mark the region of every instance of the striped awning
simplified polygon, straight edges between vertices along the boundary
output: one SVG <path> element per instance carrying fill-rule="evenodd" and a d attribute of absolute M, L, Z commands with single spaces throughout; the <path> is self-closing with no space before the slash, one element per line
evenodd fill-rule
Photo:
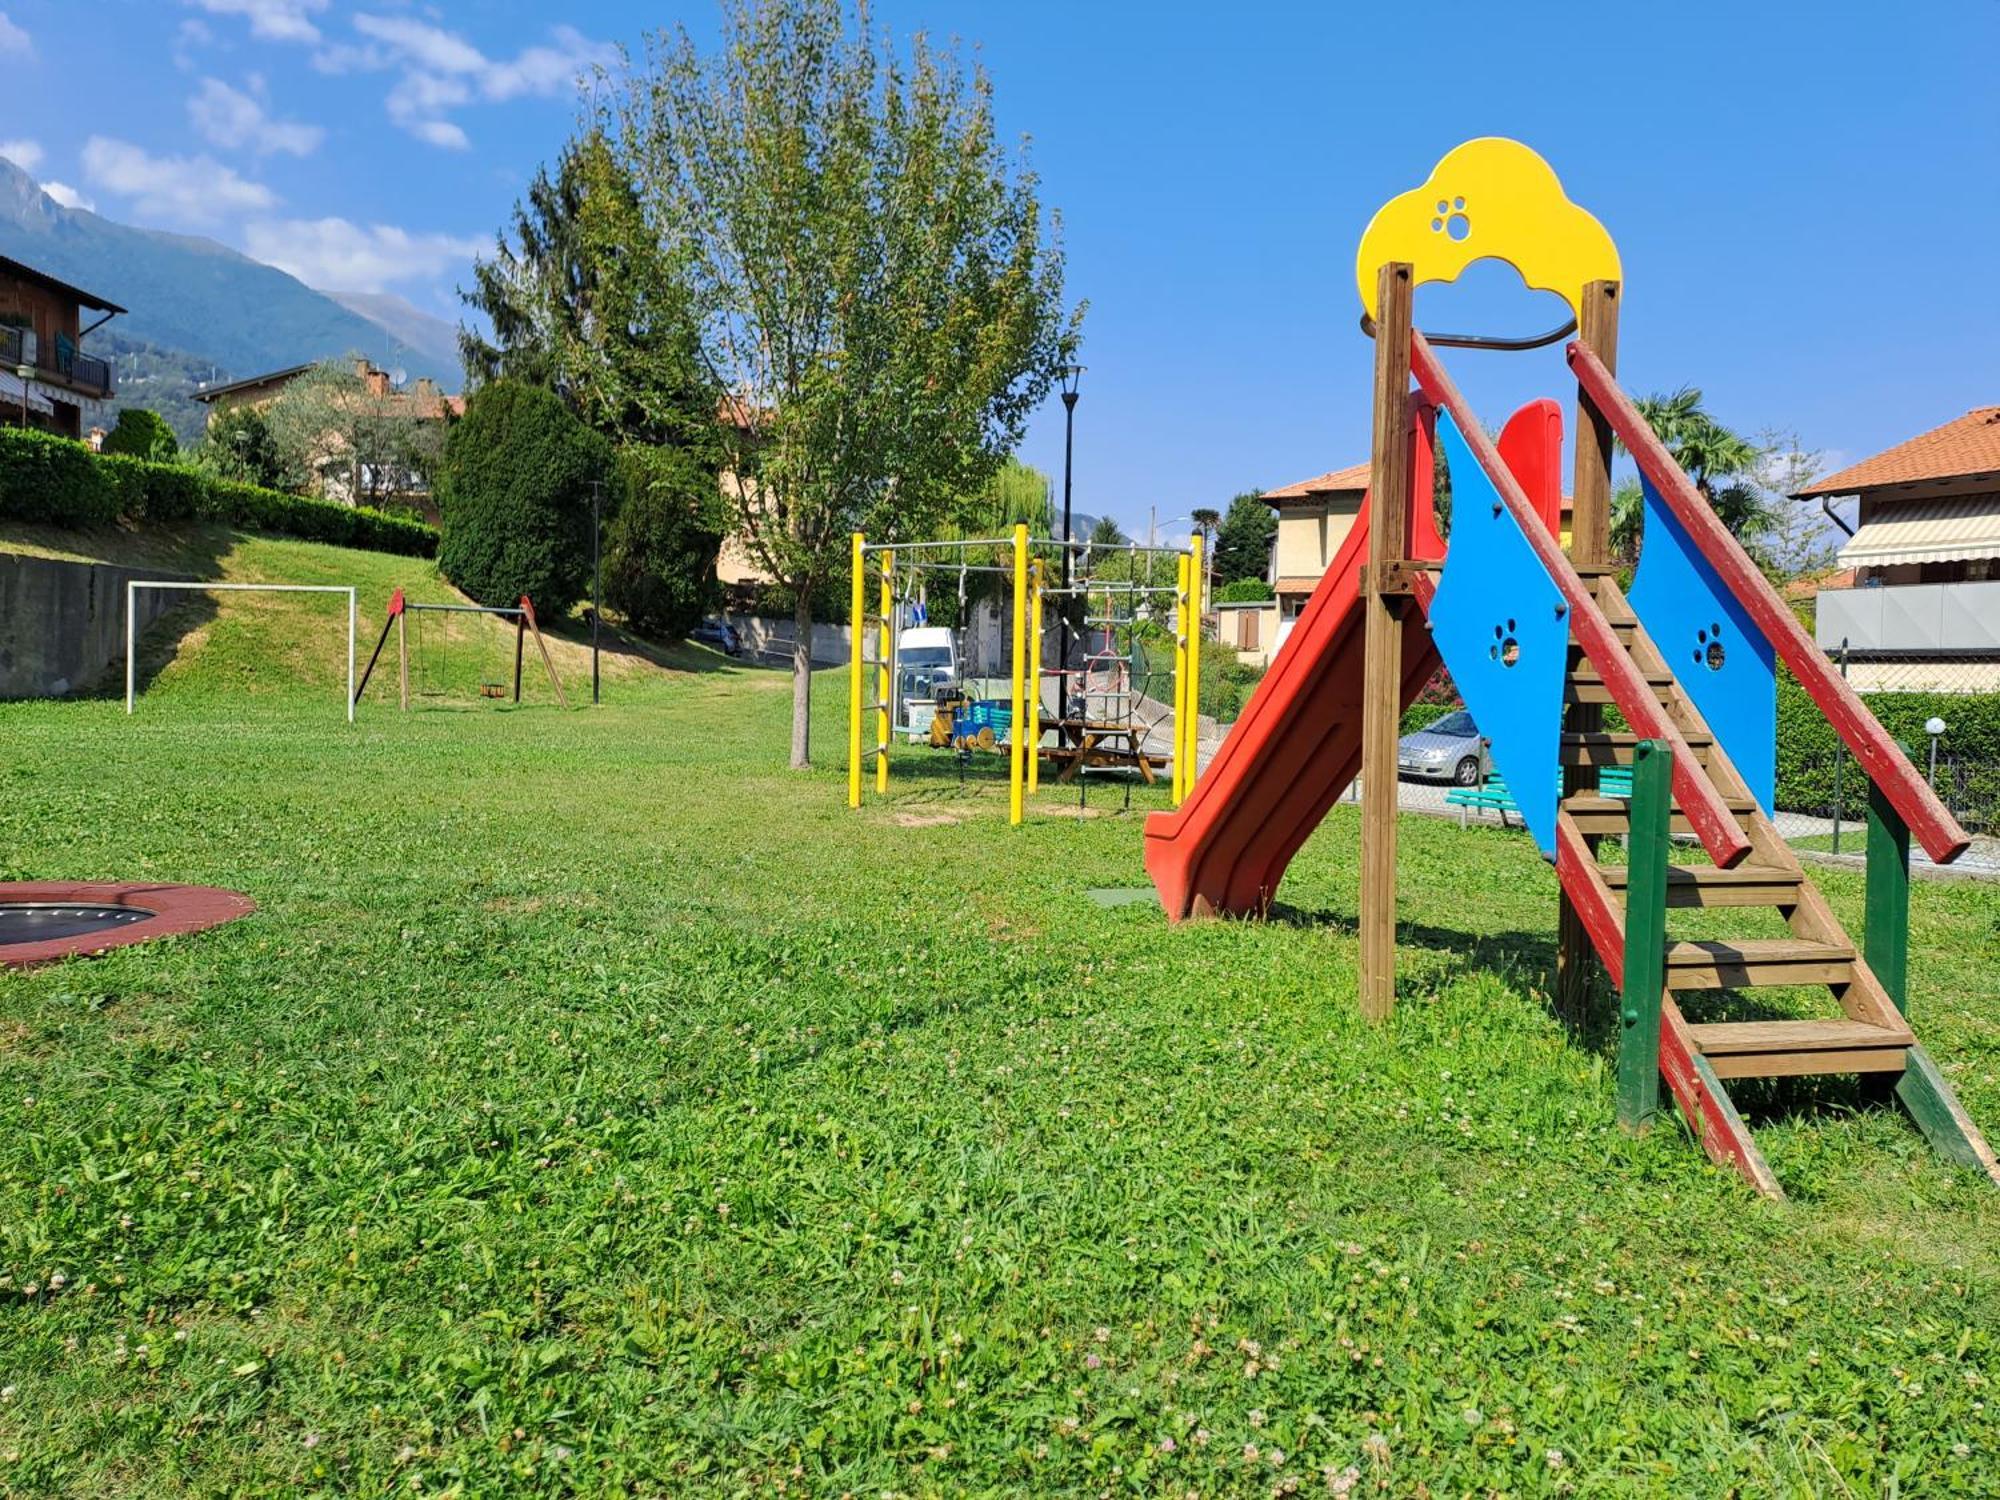
<path fill-rule="evenodd" d="M 1839 551 L 1838 562 L 1845 567 L 2000 558 L 2000 493 L 1990 495 L 1898 503 L 1883 507 L 1887 513 L 1861 526 Z"/>
<path fill-rule="evenodd" d="M 22 409 L 24 385 L 20 378 L 11 370 L 0 368 L 0 425 L 5 425 L 10 417 L 17 423 Z M 26 403 L 28 410 L 48 416 L 54 416 L 53 402 L 31 381 L 26 387 Z"/>

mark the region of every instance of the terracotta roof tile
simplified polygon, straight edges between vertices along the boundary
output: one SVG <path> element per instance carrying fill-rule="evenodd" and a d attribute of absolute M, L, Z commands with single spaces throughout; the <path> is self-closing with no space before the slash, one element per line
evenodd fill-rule
<path fill-rule="evenodd" d="M 1318 494 L 1330 492 L 1348 492 L 1367 489 L 1370 476 L 1370 463 L 1363 462 L 1305 480 L 1265 492 L 1264 499 L 1274 503 L 1305 499 Z"/>
<path fill-rule="evenodd" d="M 2000 405 L 1976 408 L 1962 416 L 1820 480 L 1799 491 L 1792 497 L 1802 499 L 1826 495 L 1846 495 L 1869 489 L 1995 473 L 2000 473 Z"/>

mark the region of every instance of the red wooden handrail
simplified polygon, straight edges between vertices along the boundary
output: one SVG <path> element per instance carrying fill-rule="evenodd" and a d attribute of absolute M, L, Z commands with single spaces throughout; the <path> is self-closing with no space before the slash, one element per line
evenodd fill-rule
<path fill-rule="evenodd" d="M 1822 711 L 1875 784 L 1880 787 L 1935 864 L 1949 863 L 1965 851 L 1971 839 L 1875 718 L 1804 631 L 1794 615 L 1715 514 L 1596 355 L 1576 341 L 1567 346 L 1568 361 L 1584 392 L 1620 439 L 1700 551 Z"/>
<path fill-rule="evenodd" d="M 1720 868 L 1732 868 L 1748 854 L 1752 846 L 1700 766 L 1681 733 L 1660 706 L 1565 553 L 1522 490 L 1422 335 L 1412 334 L 1412 373 L 1428 397 L 1449 412 L 1567 606 L 1572 630 L 1632 730 L 1638 737 L 1665 740 L 1673 750 L 1673 788 L 1683 813 L 1709 855 Z"/>

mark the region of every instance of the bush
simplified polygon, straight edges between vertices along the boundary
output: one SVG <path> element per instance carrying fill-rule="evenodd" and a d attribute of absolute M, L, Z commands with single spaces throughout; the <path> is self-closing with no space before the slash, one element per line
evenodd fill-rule
<path fill-rule="evenodd" d="M 1923 726 L 1931 716 L 1942 718 L 1948 727 L 1941 743 L 1940 788 L 1947 786 L 1943 761 L 1959 763 L 1964 784 L 1946 799 L 1975 822 L 1987 823 L 2000 807 L 2000 694 L 1955 694 L 1912 692 L 1881 692 L 1862 695 L 1862 700 L 1892 737 L 1904 745 L 1921 772 L 1928 764 L 1929 738 Z M 1821 813 L 1832 810 L 1835 751 L 1843 747 L 1836 731 L 1794 676 L 1780 669 L 1778 691 L 1776 804 L 1779 809 Z M 1866 806 L 1866 778 L 1849 757 L 1843 773 L 1842 801 L 1849 816 Z"/>
<path fill-rule="evenodd" d="M 1263 579 L 1245 578 L 1221 585 L 1214 593 L 1213 603 L 1225 603 L 1271 602 L 1276 597 L 1271 585 Z"/>
<path fill-rule="evenodd" d="M 0 428 L 0 517 L 74 527 L 110 524 L 120 519 L 137 523 L 201 519 L 382 552 L 429 557 L 437 551 L 438 533 L 427 525 L 371 510 L 285 494 L 213 477 L 197 469 L 117 455 L 99 456 L 80 443 L 40 432 Z"/>
<path fill-rule="evenodd" d="M 281 481 L 283 470 L 277 445 L 262 410 L 246 405 L 228 409 L 212 418 L 195 458 L 197 465 L 219 478 L 276 489 Z"/>
<path fill-rule="evenodd" d="M 78 527 L 108 524 L 119 515 L 120 492 L 88 447 L 66 439 L 29 429 L 0 429 L 0 517 Z"/>
<path fill-rule="evenodd" d="M 171 427 L 160 415 L 146 408 L 127 408 L 119 412 L 115 425 L 103 440 L 102 452 L 108 455 L 118 455 L 166 463 L 179 455 L 179 443 Z"/>
<path fill-rule="evenodd" d="M 620 450 L 616 460 L 617 513 L 605 530 L 604 597 L 638 632 L 661 639 L 678 639 L 692 630 L 719 598 L 716 563 L 722 540 L 721 498 L 715 473 L 684 450 L 632 444 Z"/>
<path fill-rule="evenodd" d="M 590 574 L 592 483 L 609 479 L 613 453 L 607 440 L 584 425 L 552 390 L 505 378 L 482 387 L 470 400 L 464 417 L 450 430 L 436 484 L 443 521 L 439 568 L 456 585 L 482 604 L 499 605 L 529 595 L 545 620 L 560 618 L 587 590 Z"/>

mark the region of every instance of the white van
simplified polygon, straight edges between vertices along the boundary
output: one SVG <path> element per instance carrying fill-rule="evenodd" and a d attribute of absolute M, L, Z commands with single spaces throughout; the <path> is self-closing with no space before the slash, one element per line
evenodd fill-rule
<path fill-rule="evenodd" d="M 929 740 L 936 699 L 961 679 L 953 631 L 947 627 L 919 626 L 901 630 L 896 646 L 897 693 L 903 705 L 903 727 L 909 738 Z"/>

